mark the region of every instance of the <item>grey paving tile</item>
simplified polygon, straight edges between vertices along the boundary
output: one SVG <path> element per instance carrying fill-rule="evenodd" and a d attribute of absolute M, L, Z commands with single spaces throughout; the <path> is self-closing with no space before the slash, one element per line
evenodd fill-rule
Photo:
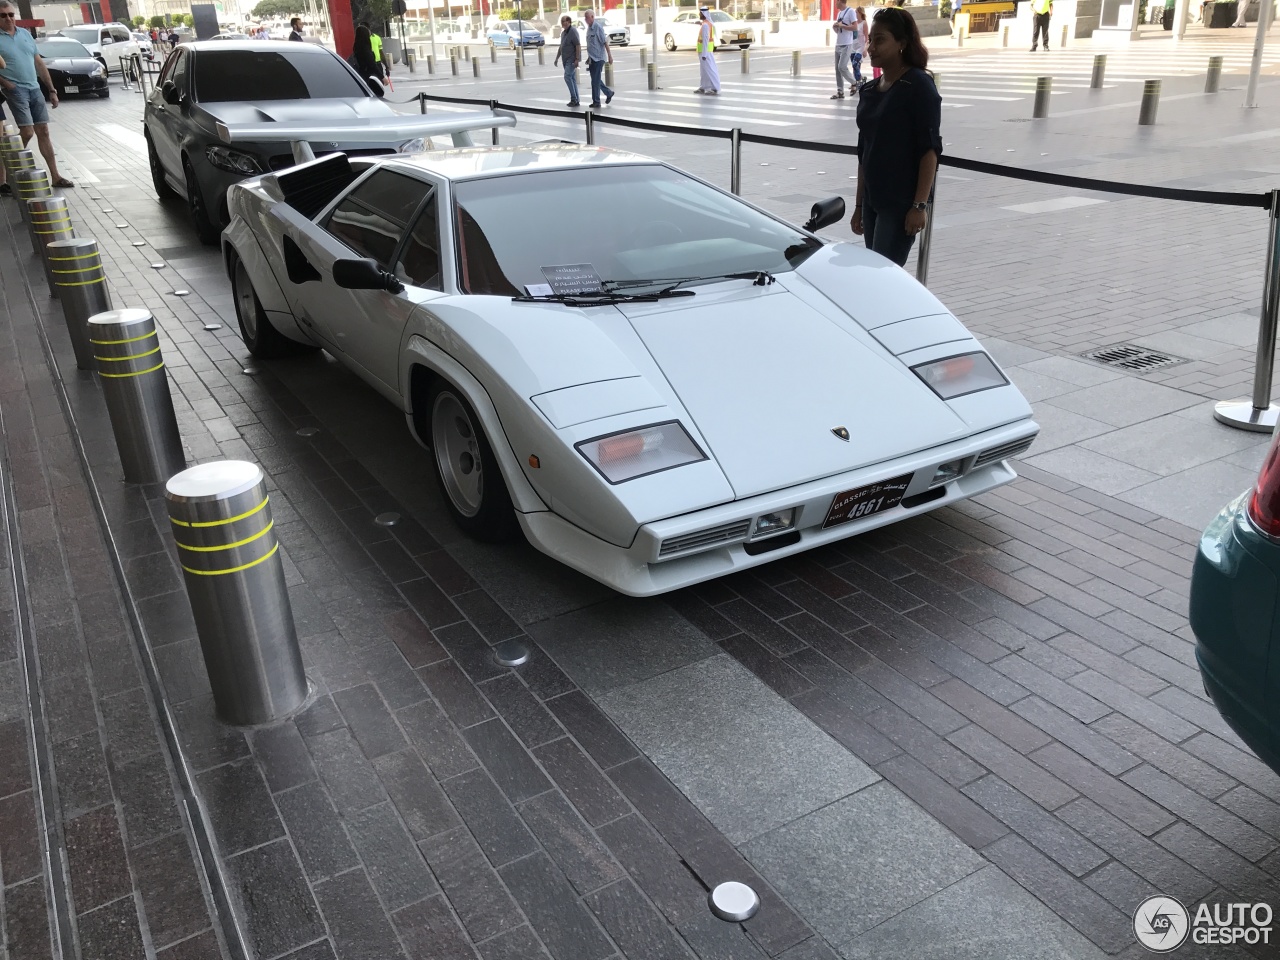
<path fill-rule="evenodd" d="M 756 836 L 870 784 L 877 776 L 788 704 L 783 704 L 754 677 L 723 654 L 612 692 L 603 698 L 602 705 L 665 774 L 734 842 Z M 737 788 L 745 778 L 757 787 L 748 796 Z M 727 729 L 737 729 L 741 735 L 727 742 L 721 732 Z"/>
<path fill-rule="evenodd" d="M 1076 791 L 990 734 L 975 725 L 971 725 L 950 735 L 949 740 L 960 747 L 994 773 L 1048 810 L 1052 810 L 1078 796 Z"/>
<path fill-rule="evenodd" d="M 421 840 L 453 828 L 459 824 L 458 817 L 439 785 L 415 753 L 407 750 L 377 758 L 374 764 L 382 783 L 415 840 Z"/>
<path fill-rule="evenodd" d="M 11 957 L 29 957 L 44 960 L 52 957 L 48 923 L 48 910 L 45 894 L 45 886 L 42 880 L 32 880 L 25 883 L 8 887 L 5 891 L 5 913 L 4 922 L 8 948 Z"/>
<path fill-rule="evenodd" d="M 546 702 L 548 707 L 576 741 L 603 770 L 637 756 L 637 751 L 630 741 L 598 707 L 579 691 L 574 691 Z"/>
<path fill-rule="evenodd" d="M 1199 465 L 1126 491 L 1118 495 L 1121 500 L 1170 518 L 1194 528 L 1203 528 L 1222 506 L 1252 486 L 1256 478 L 1256 472 L 1222 461 Z"/>
<path fill-rule="evenodd" d="M 501 720 L 495 719 L 464 729 L 463 736 L 499 788 L 514 802 L 521 802 L 550 788 L 550 782 Z"/>
<path fill-rule="evenodd" d="M 180 942 L 157 952 L 157 960 L 221 960 L 221 949 L 215 932 L 211 929 Z M 332 951 L 327 954 L 316 952 L 308 954 L 298 953 L 290 954 L 290 960 L 333 960 Z"/>
<path fill-rule="evenodd" d="M 208 811 L 224 857 L 246 849 L 260 845 L 283 835 L 283 829 L 262 776 L 253 761 L 243 760 L 214 768 L 199 775 L 197 781 L 203 802 Z"/>
<path fill-rule="evenodd" d="M 599 826 L 626 814 L 630 808 L 620 794 L 570 738 L 566 737 L 535 749 L 534 755 L 582 817 L 592 826 Z"/>
<path fill-rule="evenodd" d="M 1083 723 L 1040 698 L 1032 696 L 1013 705 L 1012 710 L 1053 736 L 1057 740 L 1108 772 L 1117 775 L 1138 765 L 1140 759 Z"/>
<path fill-rule="evenodd" d="M 549 564 L 532 548 L 523 542 L 506 545 L 492 545 L 463 541 L 449 546 L 448 553 L 520 623 L 527 624 L 545 620 L 615 597 L 611 590 L 558 564 Z"/>
<path fill-rule="evenodd" d="M 371 760 L 401 748 L 407 744 L 404 737 L 375 687 L 370 683 L 335 693 L 334 699 L 366 757 Z"/>
<path fill-rule="evenodd" d="M 420 670 L 419 674 L 438 703 L 451 720 L 461 728 L 482 722 L 495 714 L 486 700 L 477 692 L 460 668 L 450 660 L 429 665 Z"/>
<path fill-rule="evenodd" d="M 392 921 L 410 960 L 472 960 L 477 954 L 450 908 L 445 896 L 437 895 L 405 908 L 392 915 Z"/>
<path fill-rule="evenodd" d="M 526 747 L 531 748 L 564 737 L 565 731 L 550 713 L 513 672 L 481 684 L 480 689 Z"/>
<path fill-rule="evenodd" d="M 283 791 L 313 780 L 317 775 L 304 741 L 295 724 L 285 723 L 274 726 L 261 728 L 250 734 L 254 753 L 272 792 Z"/>
<path fill-rule="evenodd" d="M 379 802 L 386 797 L 371 763 L 366 759 L 348 730 L 343 728 L 307 739 L 307 744 L 324 784 L 341 813 L 354 812 Z"/>
<path fill-rule="evenodd" d="M 1008 833 L 1007 828 L 952 786 L 933 773 L 912 757 L 901 755 L 877 765 L 876 771 L 971 846 L 981 848 Z"/>
<path fill-rule="evenodd" d="M 530 927 L 526 924 L 513 930 L 485 941 L 479 945 L 479 951 L 484 960 L 543 960 L 549 956 Z"/>
<path fill-rule="evenodd" d="M 994 958 L 1026 958 L 1030 960 L 1100 960 L 1107 955 L 995 867 L 988 866 L 964 878 L 861 935 L 840 945 L 844 960 L 880 960 L 887 957 L 910 956 L 919 960 L 990 960 Z"/>
<path fill-rule="evenodd" d="M 1103 851 L 1044 810 L 1027 797 L 995 776 L 988 776 L 964 789 L 965 795 L 976 801 L 1061 866 L 1077 876 L 1081 876 L 1097 868 L 1109 858 Z"/>
<path fill-rule="evenodd" d="M 414 843 L 409 836 L 390 803 L 376 806 L 352 815 L 346 822 L 347 829 L 368 875 L 385 909 L 390 912 L 439 892 L 439 887 Z"/>
<path fill-rule="evenodd" d="M 163 757 L 156 754 L 117 768 L 115 786 L 123 815 L 129 845 L 144 844 L 177 830 L 181 825 L 168 767 Z"/>
<path fill-rule="evenodd" d="M 82 953 L 86 956 L 131 958 L 145 956 L 145 950 L 138 919 L 137 909 L 133 897 L 127 897 L 78 917 Z"/>
<path fill-rule="evenodd" d="M 104 807 L 64 823 L 64 832 L 72 891 L 77 909 L 83 913 L 97 908 L 131 892 L 132 884 L 115 810 L 111 807 Z"/>
<path fill-rule="evenodd" d="M 602 933 L 593 917 L 577 899 L 564 876 L 545 853 L 537 853 L 501 868 L 500 873 L 529 920 L 530 924 L 553 956 L 581 958 L 587 960 L 608 957 L 614 953 L 613 945 Z"/>
<path fill-rule="evenodd" d="M 536 851 L 537 844 L 513 809 L 509 800 L 484 770 L 476 770 L 444 782 L 443 786 L 454 806 L 476 838 L 489 861 L 495 866 L 500 866 Z"/>
<path fill-rule="evenodd" d="M 745 855 L 770 883 L 829 941 L 843 943 L 981 868 L 982 860 L 947 830 L 888 785 L 879 783 L 741 845 Z M 863 881 L 851 886 L 845 878 L 858 875 Z"/>
<path fill-rule="evenodd" d="M 55 745 L 53 749 L 53 760 L 57 778 L 59 799 L 64 817 L 71 818 L 110 801 L 112 797 L 111 784 L 108 778 L 106 759 L 101 743 L 101 734 L 95 730 Z"/>
<path fill-rule="evenodd" d="M 185 833 L 176 833 L 146 846 L 133 848 L 130 855 L 153 943 L 159 948 L 195 935 L 210 926 L 211 918 L 189 844 Z"/>
<path fill-rule="evenodd" d="M 717 648 L 705 635 L 659 600 L 642 600 L 621 597 L 530 625 L 529 632 L 550 657 L 584 690 L 596 694 L 627 686 L 717 654 Z M 611 656 L 599 657 L 601 646 L 607 646 Z"/>
<path fill-rule="evenodd" d="M 671 922 L 678 924 L 692 920 L 706 911 L 704 886 L 691 874 L 676 852 L 639 816 L 629 815 L 597 829 L 597 834 L 636 884 Z"/>
<path fill-rule="evenodd" d="M 276 796 L 276 802 L 305 872 L 313 883 L 357 866 L 359 861 L 330 799 L 319 783 L 314 781 Z"/>
<path fill-rule="evenodd" d="M 419 846 L 434 874 L 472 940 L 478 943 L 520 926 L 526 921 L 497 874 L 466 829 L 461 827 L 420 842 Z"/>
<path fill-rule="evenodd" d="M 337 953 L 341 957 L 353 960 L 386 960 L 403 956 L 399 941 L 388 917 L 380 907 L 373 889 L 363 871 L 354 870 L 316 885 L 315 895 L 322 911 Z"/>
<path fill-rule="evenodd" d="M 520 816 L 533 832 L 544 849 L 579 895 L 587 894 L 621 878 L 624 874 L 603 845 L 563 797 L 553 790 L 527 802 L 519 808 Z"/>
<path fill-rule="evenodd" d="M 478 762 L 449 720 L 434 702 L 427 701 L 406 708 L 397 712 L 397 719 L 413 745 L 438 779 L 442 780 L 475 768 Z"/>
<path fill-rule="evenodd" d="M 693 955 L 682 940 L 644 898 L 629 880 L 622 880 L 585 897 L 583 901 L 626 956 L 632 960 L 692 960 Z"/>
<path fill-rule="evenodd" d="M 5 885 L 11 885 L 42 875 L 42 858 L 38 820 L 36 814 L 35 797 L 32 791 L 24 791 L 0 800 L 0 867 Z"/>

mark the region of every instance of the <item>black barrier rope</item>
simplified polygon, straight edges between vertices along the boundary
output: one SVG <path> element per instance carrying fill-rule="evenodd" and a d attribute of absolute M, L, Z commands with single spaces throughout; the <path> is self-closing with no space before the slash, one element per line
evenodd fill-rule
<path fill-rule="evenodd" d="M 1096 191 L 1161 199 L 1241 207 L 1270 208 L 1272 195 L 1182 189 L 1105 181 L 1015 167 L 958 157 L 942 155 L 939 165 L 1009 178 Z M 597 114 L 593 115 L 593 122 L 660 132 L 726 139 L 733 137 L 730 129 L 655 123 Z M 799 141 L 742 131 L 741 142 L 798 150 L 856 156 L 856 146 L 818 141 Z M 494 109 L 581 120 L 584 114 L 553 108 L 540 108 L 502 103 L 498 101 L 448 97 L 419 93 L 417 97 L 403 103 L 433 101 L 483 106 Z"/>

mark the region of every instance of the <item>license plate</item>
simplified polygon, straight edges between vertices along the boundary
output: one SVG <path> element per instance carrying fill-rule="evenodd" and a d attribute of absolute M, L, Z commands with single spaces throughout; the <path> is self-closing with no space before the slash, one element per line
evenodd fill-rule
<path fill-rule="evenodd" d="M 79 91 L 78 86 L 72 85 L 65 85 L 63 90 L 67 93 L 78 93 Z"/>
<path fill-rule="evenodd" d="M 824 529 L 829 527 L 863 518 L 898 505 L 902 499 L 912 477 L 910 473 L 902 476 L 840 493 L 835 496 L 823 525 Z"/>

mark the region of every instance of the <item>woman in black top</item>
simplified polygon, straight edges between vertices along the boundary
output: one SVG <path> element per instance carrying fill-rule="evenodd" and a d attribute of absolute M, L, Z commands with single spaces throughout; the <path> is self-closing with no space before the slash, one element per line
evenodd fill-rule
<path fill-rule="evenodd" d="M 363 23 L 356 27 L 352 55 L 356 69 L 362 78 L 369 80 L 381 80 L 381 71 L 373 52 L 369 27 Z"/>
<path fill-rule="evenodd" d="M 859 130 L 857 195 L 850 225 L 855 234 L 864 235 L 867 247 L 904 266 L 915 237 L 924 228 L 942 143 L 940 135 L 941 98 L 926 67 L 928 55 L 912 17 L 904 10 L 888 6 L 875 16 L 866 47 L 873 65 L 882 69 L 881 77 L 860 86 L 857 122 Z"/>

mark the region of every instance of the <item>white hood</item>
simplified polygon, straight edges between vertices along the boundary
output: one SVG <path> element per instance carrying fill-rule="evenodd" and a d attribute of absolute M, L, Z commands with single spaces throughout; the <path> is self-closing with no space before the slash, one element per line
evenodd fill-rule
<path fill-rule="evenodd" d="M 845 329 L 791 293 L 776 287 L 768 292 L 725 301 L 698 297 L 687 308 L 631 317 L 631 323 L 680 398 L 739 498 L 869 465 L 964 436 L 969 427 L 910 371 L 862 332 Z M 851 438 L 844 442 L 831 431 L 845 426 Z"/>

